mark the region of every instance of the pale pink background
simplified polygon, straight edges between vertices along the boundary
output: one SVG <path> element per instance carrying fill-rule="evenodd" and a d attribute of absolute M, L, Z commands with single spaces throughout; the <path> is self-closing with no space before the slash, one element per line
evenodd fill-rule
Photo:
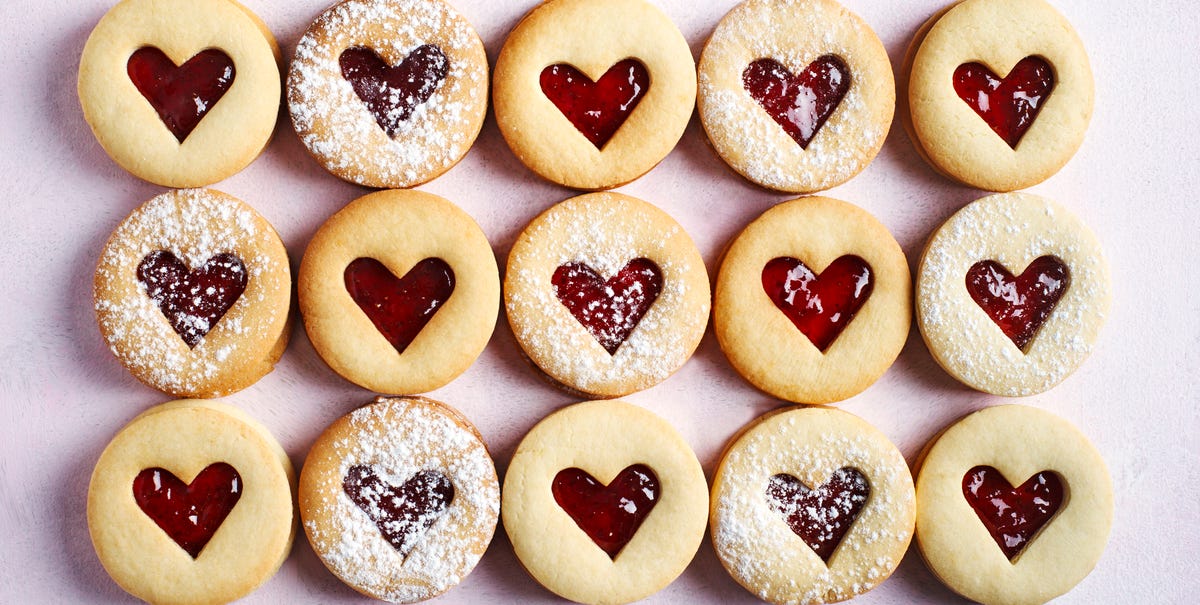
<path fill-rule="evenodd" d="M 1060 603 L 1191 603 L 1200 584 L 1198 404 L 1200 400 L 1200 273 L 1195 269 L 1200 125 L 1195 82 L 1200 71 L 1200 10 L 1192 3 L 1055 0 L 1088 45 L 1097 84 L 1096 112 L 1087 140 L 1070 165 L 1035 190 L 1065 203 L 1096 231 L 1112 266 L 1116 298 L 1095 354 L 1073 376 L 1047 394 L 1018 400 L 1065 416 L 1091 437 L 1109 464 L 1116 490 L 1116 518 L 1108 548 L 1094 572 Z M 106 157 L 83 121 L 74 89 L 78 58 L 88 33 L 110 4 L 109 0 L 12 1 L 0 11 L 3 46 L 0 97 L 0 215 L 5 233 L 0 243 L 0 360 L 0 603 L 129 602 L 100 566 L 88 538 L 84 510 L 88 477 L 99 452 L 120 427 L 140 411 L 170 398 L 136 383 L 105 349 L 94 323 L 89 291 L 95 260 L 108 234 L 132 208 L 164 190 L 126 174 Z M 721 247 L 756 215 L 788 197 L 758 190 L 733 174 L 710 152 L 695 118 L 678 147 L 658 168 L 621 190 L 664 207 L 692 234 L 713 273 Z M 692 361 L 662 385 L 626 398 L 664 416 L 682 432 L 711 476 L 721 446 L 741 425 L 781 403 L 754 391 L 731 370 L 709 332 Z M 243 172 L 215 186 L 253 204 L 279 229 L 295 266 L 320 222 L 365 190 L 332 178 L 308 157 L 284 118 L 266 154 Z M 486 352 L 463 377 L 431 395 L 458 407 L 480 426 L 502 471 L 520 438 L 540 417 L 573 401 L 528 370 L 503 318 Z M 948 182 L 921 162 L 897 123 L 879 157 L 863 174 L 829 194 L 865 207 L 892 230 L 913 263 L 932 228 L 982 193 Z M 911 460 L 926 439 L 955 418 L 976 409 L 1009 401 L 967 390 L 937 368 L 915 330 L 895 366 L 872 389 L 840 406 L 881 428 Z M 539 181 L 509 153 L 490 115 L 477 144 L 460 166 L 422 189 L 448 197 L 478 219 L 502 263 L 516 234 L 537 213 L 574 192 Z M 264 421 L 298 464 L 322 427 L 372 396 L 339 378 L 315 355 L 298 322 L 292 342 L 277 370 L 254 386 L 226 399 Z M 556 602 L 521 570 L 501 530 L 477 570 L 440 603 Z M 365 600 L 327 573 L 301 536 L 279 574 L 245 601 L 254 603 L 353 602 Z M 723 570 L 706 540 L 687 572 L 650 602 L 754 602 Z M 943 0 L 847 0 L 881 36 L 895 65 L 916 27 L 943 4 Z M 858 603 L 958 602 L 932 575 L 913 549 L 891 579 Z M 457 0 L 458 6 L 478 28 L 493 62 L 504 36 L 535 0 Z M 329 0 L 248 0 L 290 55 L 302 31 Z M 733 1 L 659 0 L 698 54 L 705 38 Z"/>

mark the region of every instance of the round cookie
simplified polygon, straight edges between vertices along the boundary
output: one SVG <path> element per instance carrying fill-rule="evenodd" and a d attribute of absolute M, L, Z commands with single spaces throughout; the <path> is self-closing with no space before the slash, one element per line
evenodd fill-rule
<path fill-rule="evenodd" d="M 450 382 L 468 368 L 481 353 L 494 330 L 499 304 L 499 278 L 495 258 L 484 233 L 468 214 L 441 197 L 418 191 L 380 191 L 355 200 L 325 222 L 313 237 L 302 261 L 298 279 L 298 298 L 307 333 L 316 351 L 336 373 L 363 387 L 384 393 L 407 394 L 431 391 Z"/>
<path fill-rule="evenodd" d="M 981 198 L 961 209 L 933 233 L 923 255 L 916 282 L 917 322 L 930 353 L 947 372 L 971 388 L 998 395 L 1023 396 L 1044 392 L 1070 375 L 1090 354 L 1109 310 L 1111 291 L 1109 271 L 1098 241 L 1084 223 L 1062 206 L 1045 198 L 1024 193 L 1007 193 Z"/>
<path fill-rule="evenodd" d="M 1087 54 L 1077 34 L 1066 19 L 1044 0 L 964 0 L 939 14 L 918 31 L 906 58 L 909 133 L 917 150 L 938 172 L 970 186 L 995 191 L 1011 191 L 1032 186 L 1055 174 L 1075 153 L 1083 140 L 1093 109 L 1094 86 Z"/>
<path fill-rule="evenodd" d="M 513 244 L 508 261 L 504 287 L 505 304 L 513 333 L 527 356 L 552 379 L 569 388 L 597 397 L 617 397 L 654 386 L 679 369 L 695 351 L 706 327 L 710 307 L 707 269 L 693 241 L 669 215 L 649 203 L 618 193 L 594 193 L 571 198 L 548 209 L 531 222 Z"/>
<path fill-rule="evenodd" d="M 727 447 L 713 480 L 710 522 L 714 547 L 724 567 L 741 586 L 770 603 L 833 603 L 865 593 L 887 579 L 901 561 L 912 537 L 917 504 L 911 475 L 903 456 L 882 433 L 854 415 L 831 408 L 792 408 L 771 412 L 748 425 Z"/>
<path fill-rule="evenodd" d="M 424 183 L 448 171 L 468 152 L 480 130 L 486 113 L 489 64 L 481 41 L 468 21 L 443 0 L 343 0 L 316 18 L 299 42 L 287 81 L 287 100 L 294 128 L 311 155 L 335 176 L 360 185 L 383 188 L 404 188 Z"/>
<path fill-rule="evenodd" d="M 504 526 L 522 565 L 535 580 L 561 597 L 582 603 L 611 605 L 627 603 L 647 597 L 671 583 L 692 560 L 703 537 L 706 523 L 707 486 L 702 468 L 688 444 L 669 423 L 645 409 L 619 401 L 582 402 L 557 411 L 539 422 L 521 441 L 506 473 L 501 510 Z"/>
<path fill-rule="evenodd" d="M 197 187 L 217 182 L 240 171 L 259 155 L 272 137 L 281 94 L 279 49 L 265 23 L 243 6 L 231 0 L 122 0 L 102 18 L 88 38 L 79 63 L 78 93 L 85 118 L 102 147 L 117 164 L 139 178 L 167 187 Z"/>
<path fill-rule="evenodd" d="M 295 478 L 288 456 L 266 428 L 238 409 L 220 403 L 184 400 L 156 406 L 136 417 L 115 436 L 99 458 L 90 481 L 87 509 L 89 531 L 100 562 L 118 585 L 137 598 L 154 603 L 186 605 L 226 603 L 248 595 L 273 575 L 289 554 L 296 527 L 293 500 Z"/>
<path fill-rule="evenodd" d="M 112 233 L 101 254 L 94 277 L 94 303 L 100 332 L 117 359 L 139 380 L 147 385 L 176 396 L 204 398 L 222 396 L 247 387 L 271 371 L 285 349 L 290 333 L 291 278 L 286 249 L 273 227 L 249 205 L 229 195 L 210 189 L 175 190 L 155 197 L 132 212 Z"/>
<path fill-rule="evenodd" d="M 728 248 L 717 279 L 714 300 L 714 330 L 723 351 L 736 370 L 754 386 L 774 396 L 797 403 L 828 403 L 844 400 L 868 388 L 892 365 L 906 341 L 911 319 L 911 283 L 907 262 L 902 250 L 885 226 L 864 210 L 845 202 L 822 197 L 807 197 L 776 205 L 746 227 Z"/>
<path fill-rule="evenodd" d="M 577 189 L 596 190 L 612 188 L 636 179 L 657 165 L 676 145 L 689 122 L 696 98 L 696 72 L 689 46 L 679 30 L 661 10 L 644 0 L 556 0 L 538 5 L 517 24 L 502 48 L 495 67 L 493 98 L 497 124 L 514 154 L 531 170 L 547 180 Z"/>
<path fill-rule="evenodd" d="M 988 605 L 1031 605 L 1044 603 L 1070 590 L 1092 570 L 1105 547 L 1113 518 L 1113 487 L 1103 459 L 1084 435 L 1067 421 L 1041 409 L 1017 405 L 989 407 L 957 421 L 929 444 L 918 473 L 916 538 L 921 554 L 934 574 L 952 589 L 967 598 Z"/>
<path fill-rule="evenodd" d="M 803 193 L 827 189 L 849 180 L 869 164 L 881 149 L 892 120 L 895 104 L 895 85 L 886 49 L 867 23 L 834 0 L 748 0 L 736 6 L 718 23 L 700 59 L 698 105 L 700 120 L 715 150 L 730 167 L 752 182 L 774 190 Z"/>
<path fill-rule="evenodd" d="M 420 397 L 380 398 L 332 423 L 315 442 L 305 461 L 300 481 L 299 504 L 305 532 L 316 554 L 333 574 L 357 591 L 374 598 L 397 603 L 411 603 L 432 598 L 453 588 L 475 567 L 493 537 L 499 513 L 500 492 L 494 464 L 479 433 L 468 420 L 444 404 Z"/>

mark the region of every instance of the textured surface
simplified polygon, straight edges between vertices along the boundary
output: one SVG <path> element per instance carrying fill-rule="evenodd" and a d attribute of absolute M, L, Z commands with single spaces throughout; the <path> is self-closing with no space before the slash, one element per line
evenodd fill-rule
<path fill-rule="evenodd" d="M 1113 473 L 1116 513 L 1111 540 L 1094 573 L 1056 603 L 1191 603 L 1200 584 L 1200 538 L 1186 528 L 1200 518 L 1200 501 L 1194 497 L 1200 436 L 1200 299 L 1200 274 L 1192 270 L 1200 212 L 1194 198 L 1200 187 L 1200 127 L 1191 75 L 1200 72 L 1200 54 L 1193 52 L 1200 8 L 1181 0 L 1143 4 L 1054 0 L 1086 42 L 1096 77 L 1097 99 L 1091 130 L 1077 156 L 1060 173 L 1032 190 L 1067 205 L 1097 233 L 1112 268 L 1115 301 L 1094 353 L 1071 378 L 1043 395 L 1018 400 L 1067 417 L 1092 439 Z M 132 603 L 104 573 L 88 540 L 84 509 L 88 477 L 103 446 L 133 415 L 170 398 L 137 383 L 104 348 L 91 311 L 91 277 L 106 236 L 131 209 L 163 190 L 128 175 L 107 158 L 84 122 L 75 95 L 75 72 L 86 35 L 111 3 L 107 0 L 53 3 L 18 0 L 0 14 L 0 36 L 8 48 L 0 62 L 12 84 L 1 88 L 0 218 L 8 229 L 0 245 L 0 359 L 0 529 L 0 568 L 21 570 L 0 578 L 0 602 Z M 754 189 L 712 155 L 694 118 L 678 147 L 656 170 L 620 190 L 662 206 L 692 235 L 713 274 L 723 245 L 752 219 L 785 196 Z M 461 378 L 431 395 L 460 409 L 479 427 L 503 473 L 519 439 L 539 418 L 574 400 L 533 374 L 502 318 L 487 350 Z M 214 186 L 251 203 L 279 229 L 295 265 L 320 222 L 366 190 L 338 181 L 311 159 L 283 119 L 268 150 L 244 172 Z M 744 423 L 780 403 L 753 390 L 730 369 L 709 331 L 695 356 L 678 374 L 649 390 L 626 398 L 667 418 L 694 448 L 710 477 L 724 442 Z M 967 390 L 936 366 L 914 329 L 895 366 L 872 388 L 840 406 L 880 428 L 912 462 L 924 441 L 953 419 L 978 408 L 1008 401 Z M 939 177 L 916 155 L 897 120 L 879 157 L 861 175 L 828 194 L 863 206 L 892 230 L 913 264 L 931 230 L 979 193 Z M 422 188 L 457 202 L 482 225 L 502 263 L 521 227 L 547 206 L 575 194 L 535 178 L 507 149 L 489 113 L 480 140 L 459 166 Z M 297 322 L 294 338 L 277 369 L 257 384 L 224 400 L 253 414 L 274 432 L 297 464 L 325 425 L 373 396 L 331 372 L 314 353 Z M 522 572 L 502 531 L 473 574 L 437 603 L 561 602 Z M 280 572 L 246 603 L 365 602 L 326 571 L 302 538 Z M 757 602 L 722 570 L 706 540 L 687 572 L 648 603 Z M 942 2 L 846 0 L 880 35 L 895 66 L 913 32 Z M 893 577 L 855 604 L 959 603 L 911 550 Z M 455 4 L 478 30 L 493 62 L 505 35 L 537 0 L 458 0 Z M 307 22 L 328 6 L 328 0 L 249 0 L 290 56 Z M 660 1 L 697 54 L 707 35 L 733 1 Z M 1167 76 L 1146 78 L 1147 57 L 1170 59 Z"/>

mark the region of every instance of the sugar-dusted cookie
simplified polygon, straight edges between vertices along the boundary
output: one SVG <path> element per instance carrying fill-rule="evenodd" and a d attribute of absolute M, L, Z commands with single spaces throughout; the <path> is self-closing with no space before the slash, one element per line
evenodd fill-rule
<path fill-rule="evenodd" d="M 748 0 L 736 6 L 717 25 L 702 54 L 699 69 L 699 117 L 715 150 L 735 171 L 763 187 L 790 192 L 812 192 L 836 186 L 858 174 L 878 154 L 890 126 L 895 106 L 894 78 L 885 48 L 864 20 L 833 0 Z"/>
<path fill-rule="evenodd" d="M 599 397 L 617 397 L 647 388 L 664 380 L 684 364 L 697 347 L 705 329 L 710 308 L 708 280 L 705 266 L 693 241 L 669 215 L 649 203 L 618 193 L 594 193 L 571 198 L 552 207 L 533 220 L 513 243 L 505 278 L 504 297 L 510 325 L 524 352 L 547 376 L 569 388 Z"/>
<path fill-rule="evenodd" d="M 183 400 L 156 406 L 136 417 L 115 436 L 99 458 L 90 481 L 87 509 L 88 526 L 99 560 L 112 578 L 131 595 L 151 603 L 190 605 L 225 603 L 244 597 L 274 575 L 290 551 L 296 526 L 292 496 L 295 488 L 294 472 L 286 453 L 266 428 L 237 408 L 213 402 Z"/>
<path fill-rule="evenodd" d="M 617 400 L 579 403 L 555 412 L 538 423 L 520 442 L 505 476 L 502 509 L 503 524 L 521 563 L 534 579 L 559 596 L 581 603 L 615 605 L 643 599 L 671 583 L 692 560 L 703 537 L 706 522 L 707 486 L 702 468 L 690 447 L 669 423 L 647 410 Z"/>
<path fill-rule="evenodd" d="M 299 507 L 308 541 L 327 568 L 345 583 L 365 595 L 392 602 L 411 603 L 431 598 L 453 588 L 474 568 L 493 537 L 499 514 L 500 492 L 494 464 L 479 433 L 465 417 L 442 403 L 420 397 L 380 398 L 330 424 L 313 445 L 306 458 L 300 480 Z"/>
<path fill-rule="evenodd" d="M 1021 396 L 1044 392 L 1068 377 L 1089 355 L 1107 315 L 1111 294 L 1109 271 L 1097 239 L 1081 220 L 1061 205 L 1041 197 L 1021 192 L 983 197 L 961 209 L 936 230 L 929 240 L 918 270 L 916 304 L 918 325 L 932 355 L 947 372 L 970 387 L 996 395 Z"/>
<path fill-rule="evenodd" d="M 1103 459 L 1084 435 L 1066 420 L 1040 409 L 1017 405 L 990 407 L 957 421 L 928 444 L 918 472 L 916 537 L 920 552 L 934 574 L 952 589 L 967 598 L 988 605 L 1032 605 L 1044 603 L 1070 590 L 1092 570 L 1104 549 L 1113 520 L 1113 486 Z"/>
<path fill-rule="evenodd" d="M 1043 0 L 964 0 L 938 14 L 917 32 L 905 60 L 908 112 L 903 116 L 916 149 L 936 170 L 969 186 L 996 191 L 1011 191 L 1035 185 L 1053 175 L 1072 157 L 1081 144 L 1093 111 L 1094 85 L 1087 54 L 1078 35 L 1063 16 Z"/>
<path fill-rule="evenodd" d="M 271 371 L 285 349 L 290 333 L 291 278 L 286 250 L 274 228 L 247 204 L 229 195 L 210 189 L 176 190 L 155 197 L 132 212 L 112 233 L 100 256 L 94 279 L 94 303 L 100 332 L 118 360 L 142 383 L 176 396 L 208 398 L 224 395 L 247 387 Z"/>
<path fill-rule="evenodd" d="M 662 11 L 644 0 L 554 0 L 538 5 L 518 23 L 507 39 L 497 59 L 493 95 L 497 125 L 512 150 L 525 165 L 545 179 L 576 189 L 607 189 L 632 181 L 652 169 L 676 146 L 690 118 L 696 99 L 696 70 L 688 44 L 678 29 Z"/>
<path fill-rule="evenodd" d="M 487 107 L 488 65 L 482 42 L 468 21 L 443 0 L 342 0 L 317 17 L 298 43 L 287 81 L 287 97 L 293 126 L 306 148 L 327 170 L 342 179 L 365 186 L 387 188 L 410 187 L 431 180 L 453 167 L 470 149 L 482 126 Z"/>
<path fill-rule="evenodd" d="M 749 425 L 728 445 L 713 480 L 710 522 L 714 547 L 724 567 L 738 583 L 760 598 L 773 603 L 834 603 L 865 593 L 887 579 L 900 562 L 912 538 L 917 505 L 912 479 L 903 456 L 882 433 L 854 415 L 831 408 L 790 408 L 766 414 Z"/>
<path fill-rule="evenodd" d="M 217 182 L 237 172 L 254 160 L 269 142 L 275 126 L 281 94 L 279 48 L 263 21 L 234 0 L 122 0 L 101 19 L 86 42 L 80 61 L 78 91 L 84 116 L 103 148 L 116 163 L 139 178 L 168 187 L 197 187 Z"/>
<path fill-rule="evenodd" d="M 906 341 L 911 319 L 911 283 L 907 262 L 901 248 L 884 225 L 861 208 L 822 196 L 787 201 L 769 210 L 745 228 L 728 248 L 717 279 L 714 301 L 714 330 L 723 351 L 736 370 L 752 384 L 773 396 L 799 403 L 831 403 L 851 397 L 869 387 L 891 366 Z"/>
<path fill-rule="evenodd" d="M 468 214 L 441 197 L 418 191 L 381 191 L 359 198 L 331 217 L 314 235 L 302 261 L 298 281 L 299 304 L 311 344 L 331 368 L 347 379 L 373 391 L 401 394 L 426 392 L 445 385 L 466 370 L 483 350 L 494 330 L 500 299 L 498 270 L 493 252 L 483 232 Z"/>

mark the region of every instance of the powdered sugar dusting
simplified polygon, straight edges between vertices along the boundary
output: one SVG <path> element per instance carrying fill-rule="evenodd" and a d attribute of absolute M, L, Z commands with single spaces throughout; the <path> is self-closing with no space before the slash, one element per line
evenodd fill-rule
<path fill-rule="evenodd" d="M 949 219 L 932 237 L 917 276 L 917 314 L 922 333 L 938 361 L 964 383 L 993 393 L 1014 396 L 1035 394 L 1051 388 L 1072 372 L 1090 353 L 1108 309 L 1110 294 L 1108 271 L 1097 242 L 1084 225 L 1064 209 L 1038 196 L 1017 193 L 988 196 L 968 205 Z M 964 279 L 971 266 L 982 260 L 995 260 L 1015 275 L 1021 274 L 1032 260 L 1045 255 L 1056 256 L 1066 264 L 1070 273 L 1068 288 L 1024 352 L 1018 349 L 969 294 Z"/>
<path fill-rule="evenodd" d="M 769 419 L 742 437 L 723 460 L 713 530 L 714 545 L 723 563 L 740 582 L 766 600 L 778 603 L 825 603 L 847 599 L 867 591 L 885 580 L 899 563 L 912 536 L 915 497 L 904 459 L 883 437 L 848 428 L 843 421 L 819 431 L 796 432 L 814 420 L 805 414 L 845 414 L 830 410 L 794 410 Z M 785 519 L 765 491 L 775 473 L 790 473 L 810 488 L 822 485 L 840 468 L 858 469 L 869 484 L 870 496 L 827 564 L 790 529 Z"/>
<path fill-rule="evenodd" d="M 415 398 L 380 398 L 349 415 L 350 435 L 333 441 L 331 446 L 320 450 L 322 454 L 337 457 L 337 487 L 306 503 L 310 511 L 303 524 L 314 548 L 335 574 L 358 589 L 387 601 L 407 603 L 431 598 L 458 584 L 475 566 L 490 541 L 499 511 L 499 486 L 492 460 L 478 437 L 431 401 Z M 397 486 L 423 471 L 435 471 L 447 477 L 454 488 L 452 500 L 413 542 L 407 556 L 398 551 L 382 534 L 369 514 L 354 503 L 341 487 L 343 478 L 356 466 L 367 465 L 385 482 Z"/>
<path fill-rule="evenodd" d="M 731 165 L 748 178 L 767 187 L 790 191 L 814 191 L 829 188 L 853 177 L 874 158 L 890 125 L 890 109 L 884 122 L 865 95 L 867 87 L 862 82 L 868 54 L 885 52 L 865 23 L 836 4 L 810 0 L 752 0 L 736 7 L 719 23 L 705 49 L 699 73 L 700 117 L 714 145 Z M 806 149 L 800 147 L 742 87 L 741 73 L 751 61 L 763 58 L 775 59 L 796 75 L 823 54 L 838 55 L 850 68 L 851 85 L 843 99 Z M 875 39 L 875 43 L 864 49 L 863 39 Z M 819 43 L 811 41 L 812 35 L 820 35 Z"/>
<path fill-rule="evenodd" d="M 317 18 L 298 44 L 288 79 L 288 101 L 294 128 L 309 151 L 332 172 L 356 183 L 374 186 L 409 187 L 437 176 L 457 162 L 469 149 L 478 131 L 487 102 L 487 65 L 481 42 L 467 21 L 442 0 L 348 0 L 334 6 Z M 448 74 L 428 99 L 414 107 L 410 116 L 399 124 L 394 137 L 388 136 L 342 74 L 338 58 L 347 47 L 367 46 L 394 65 L 425 44 L 435 44 L 448 60 Z"/>
<path fill-rule="evenodd" d="M 138 378 L 163 391 L 183 395 L 220 395 L 228 391 L 211 388 L 233 373 L 244 372 L 244 364 L 260 361 L 279 339 L 288 313 L 289 297 L 279 295 L 278 287 L 286 294 L 289 284 L 287 261 L 277 235 L 253 209 L 232 197 L 210 190 L 196 189 L 167 192 L 143 204 L 117 227 L 101 255 L 95 275 L 95 305 L 99 326 L 114 355 Z M 157 251 L 169 251 L 194 270 L 220 254 L 230 253 L 241 259 L 248 277 L 245 290 L 213 328 L 191 349 L 173 328 L 136 273 L 142 259 Z"/>
<path fill-rule="evenodd" d="M 586 391 L 618 384 L 634 386 L 630 391 L 646 388 L 665 379 L 689 359 L 708 321 L 708 292 L 693 292 L 696 285 L 707 287 L 705 269 L 692 241 L 676 222 L 662 232 L 647 233 L 655 221 L 646 219 L 646 203 L 623 196 L 600 192 L 563 202 L 531 223 L 522 237 L 532 244 L 514 247 L 505 295 L 511 324 L 524 349 L 547 374 L 573 387 Z M 555 268 L 568 263 L 585 263 L 607 281 L 630 261 L 642 257 L 655 262 L 662 274 L 662 291 L 615 354 L 610 355 L 557 297 L 551 280 Z M 679 254 L 680 246 L 691 254 Z M 631 223 L 640 224 L 640 228 L 631 228 Z"/>

